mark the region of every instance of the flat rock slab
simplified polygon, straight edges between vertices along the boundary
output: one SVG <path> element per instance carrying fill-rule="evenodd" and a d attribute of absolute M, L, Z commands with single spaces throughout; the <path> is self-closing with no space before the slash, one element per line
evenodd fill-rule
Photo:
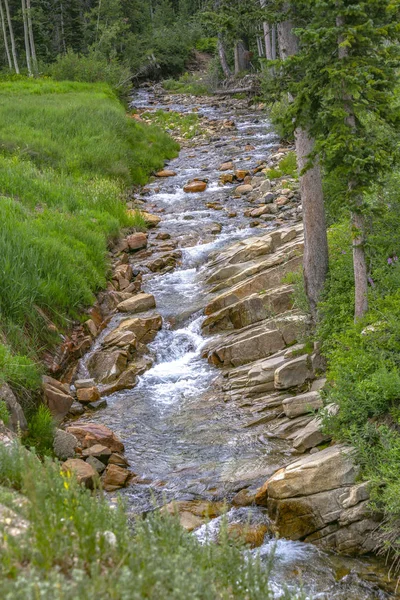
<path fill-rule="evenodd" d="M 154 296 L 151 294 L 143 293 L 139 293 L 121 302 L 117 305 L 117 309 L 121 312 L 128 312 L 133 313 L 144 312 L 153 308 L 155 308 L 156 305 Z"/>
<path fill-rule="evenodd" d="M 316 391 L 314 391 L 283 399 L 282 404 L 286 417 L 294 418 L 312 411 L 313 410 L 317 410 L 323 407 L 323 403 L 320 394 Z"/>

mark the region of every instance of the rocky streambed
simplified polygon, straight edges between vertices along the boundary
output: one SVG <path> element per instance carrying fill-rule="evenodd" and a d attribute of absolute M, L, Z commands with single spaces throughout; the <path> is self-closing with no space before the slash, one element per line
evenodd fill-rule
<path fill-rule="evenodd" d="M 290 177 L 268 178 L 268 168 L 275 167 L 290 149 L 281 147 L 261 107 L 244 100 L 167 96 L 162 92 L 141 90 L 132 101 L 138 112 L 159 109 L 198 113 L 204 131 L 183 145 L 180 155 L 129 201 L 129 210 L 142 209 L 150 226 L 148 234 L 136 233 L 126 236 L 113 251 L 113 279 L 86 322 L 58 355 L 55 371 L 62 365 L 67 350 L 80 360 L 66 370 L 63 384 L 49 377 L 45 382 L 45 399 L 57 418 L 70 420 L 58 434 L 58 452 L 90 487 L 99 475 L 112 497 L 122 493 L 132 515 L 156 509 L 178 513 L 183 526 L 201 539 L 217 537 L 223 514 L 227 512 L 228 534 L 246 540 L 252 552 L 259 552 L 266 564 L 273 555 L 272 581 L 278 599 L 285 587 L 296 590 L 302 585 L 308 598 L 366 599 L 391 597 L 390 585 L 384 590 L 384 566 L 367 554 L 373 549 L 377 517 L 369 512 L 367 484 L 359 482 L 351 448 L 331 444 L 321 427 L 321 411 L 335 411 L 335 406 L 324 407 L 320 392 L 324 384 L 324 362 L 317 348 L 303 344 L 307 320 L 293 302 L 292 273 L 300 269 L 303 243 L 300 200 L 297 182 Z"/>

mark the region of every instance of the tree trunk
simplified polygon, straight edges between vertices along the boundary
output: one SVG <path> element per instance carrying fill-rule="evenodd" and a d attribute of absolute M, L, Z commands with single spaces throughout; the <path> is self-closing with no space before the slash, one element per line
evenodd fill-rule
<path fill-rule="evenodd" d="M 352 242 L 353 250 L 353 262 L 355 289 L 355 303 L 354 320 L 356 321 L 363 317 L 368 309 L 368 272 L 365 251 L 366 232 L 364 216 L 361 211 L 363 200 L 361 193 L 356 199 L 356 208 L 351 215 L 351 220 L 353 232 L 353 238 Z M 353 98 L 343 90 L 343 98 L 344 106 L 347 116 L 345 120 L 348 126 L 355 132 L 357 127 L 353 107 Z M 342 36 L 338 35 L 338 56 L 340 60 L 344 60 L 348 55 L 348 47 L 340 45 L 342 41 Z M 341 27 L 345 25 L 345 18 L 339 15 L 336 20 L 337 27 Z M 349 181 L 349 188 L 350 191 L 356 187 L 356 181 Z"/>
<path fill-rule="evenodd" d="M 26 58 L 26 62 L 29 76 L 32 76 L 31 59 L 29 39 L 27 19 L 27 15 L 26 6 L 25 0 L 21 0 L 22 12 L 23 20 L 24 38 Z"/>
<path fill-rule="evenodd" d="M 221 66 L 222 69 L 226 78 L 230 78 L 232 75 L 231 71 L 228 65 L 225 49 L 222 38 L 222 34 L 218 34 L 218 50 Z"/>
<path fill-rule="evenodd" d="M 309 303 L 312 320 L 315 324 L 317 317 L 317 305 L 321 294 L 328 270 L 329 259 L 321 171 L 318 163 L 315 158 L 312 167 L 307 167 L 314 148 L 315 141 L 304 128 L 297 128 L 295 133 L 296 147 L 303 215 L 304 233 L 304 246 L 303 269 L 305 289 Z M 278 23 L 278 36 L 280 55 L 283 60 L 298 53 L 298 41 L 293 32 L 293 24 L 290 20 Z"/>
<path fill-rule="evenodd" d="M 6 11 L 8 25 L 10 36 L 11 45 L 14 67 L 14 68 L 17 74 L 19 74 L 20 73 L 18 63 L 16 50 L 14 34 L 12 24 L 10 12 L 9 7 L 8 0 L 4 0 L 5 7 Z"/>
<path fill-rule="evenodd" d="M 236 76 L 240 73 L 249 69 L 249 62 L 248 55 L 249 53 L 244 44 L 240 39 L 235 45 L 234 50 L 235 74 Z"/>
<path fill-rule="evenodd" d="M 5 49 L 8 63 L 10 70 L 12 70 L 12 64 L 10 52 L 8 43 L 5 19 L 2 2 L 2 0 L 0 0 L 0 15 L 2 27 L 3 36 Z"/>
<path fill-rule="evenodd" d="M 27 21 L 28 25 L 29 41 L 31 50 L 32 60 L 32 65 L 34 74 L 38 74 L 38 66 L 34 38 L 32 22 L 31 9 L 31 0 L 26 0 L 27 12 Z"/>
<path fill-rule="evenodd" d="M 272 60 L 276 60 L 277 56 L 276 55 L 276 37 L 277 29 L 275 24 L 273 24 L 271 30 L 271 58 Z"/>
<path fill-rule="evenodd" d="M 313 166 L 309 168 L 301 175 L 302 170 L 306 168 L 310 155 L 314 149 L 314 141 L 305 129 L 298 128 L 295 133 L 297 159 L 300 178 L 300 188 L 302 203 L 305 245 L 304 244 L 303 271 L 306 295 L 308 299 L 313 320 L 315 323 L 317 316 L 317 305 L 327 276 L 329 263 L 325 213 L 321 174 L 318 162 L 314 160 Z"/>

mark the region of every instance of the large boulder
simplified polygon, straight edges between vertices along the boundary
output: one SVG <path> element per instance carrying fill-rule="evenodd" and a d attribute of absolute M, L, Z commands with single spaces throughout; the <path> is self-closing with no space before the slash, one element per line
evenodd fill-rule
<path fill-rule="evenodd" d="M 91 376 L 97 381 L 101 383 L 110 383 L 116 380 L 127 367 L 128 357 L 128 353 L 124 350 L 96 350 L 90 357 L 87 363 L 87 367 Z"/>
<path fill-rule="evenodd" d="M 44 376 L 42 382 L 43 392 L 45 404 L 47 405 L 54 419 L 57 423 L 61 422 L 68 413 L 74 401 L 73 397 L 69 392 L 69 386 L 60 382 L 49 376 Z"/>
<path fill-rule="evenodd" d="M 307 380 L 311 379 L 313 375 L 309 357 L 307 354 L 293 359 L 286 362 L 275 371 L 274 377 L 275 389 L 287 389 L 304 384 Z"/>
<path fill-rule="evenodd" d="M 69 432 L 65 431 L 61 429 L 56 429 L 53 444 L 53 449 L 55 456 L 61 460 L 64 460 L 75 457 L 75 451 L 78 445 L 78 440 L 76 436 Z"/>
<path fill-rule="evenodd" d="M 287 417 L 292 418 L 308 413 L 313 410 L 317 410 L 323 407 L 323 403 L 320 394 L 316 391 L 312 391 L 307 393 L 285 398 L 282 402 L 283 409 Z"/>
<path fill-rule="evenodd" d="M 207 182 L 199 180 L 193 180 L 185 185 L 183 189 L 185 193 L 193 193 L 202 192 L 206 190 L 207 186 Z"/>
<path fill-rule="evenodd" d="M 118 327 L 105 337 L 104 344 L 106 345 L 115 340 L 115 337 L 122 333 L 130 332 L 134 334 L 137 342 L 147 343 L 153 340 L 156 334 L 162 328 L 162 317 L 157 314 L 146 317 L 136 317 L 125 319 L 119 323 Z"/>
<path fill-rule="evenodd" d="M 156 306 L 154 296 L 151 294 L 143 293 L 139 293 L 121 302 L 117 305 L 117 309 L 121 312 L 125 312 L 136 313 L 148 311 Z"/>
<path fill-rule="evenodd" d="M 299 432 L 293 440 L 293 447 L 298 452 L 303 453 L 310 449 L 315 447 L 322 443 L 330 440 L 331 436 L 323 431 L 323 425 L 320 417 L 315 417 L 308 423 L 306 427 Z"/>
<path fill-rule="evenodd" d="M 109 464 L 107 467 L 103 476 L 103 484 L 104 490 L 110 492 L 125 487 L 129 482 L 133 474 L 126 469 L 122 467 L 115 464 Z"/>
<path fill-rule="evenodd" d="M 4 401 L 10 414 L 10 420 L 8 425 L 15 433 L 27 431 L 28 427 L 26 419 L 21 406 L 12 390 L 8 384 L 4 383 L 0 386 L 0 400 Z"/>
<path fill-rule="evenodd" d="M 104 425 L 97 423 L 91 423 L 84 422 L 80 423 L 76 423 L 68 427 L 67 431 L 76 437 L 84 449 L 97 445 L 105 446 L 111 450 L 111 452 L 123 452 L 124 446 L 120 439 L 113 433 L 113 431 Z"/>

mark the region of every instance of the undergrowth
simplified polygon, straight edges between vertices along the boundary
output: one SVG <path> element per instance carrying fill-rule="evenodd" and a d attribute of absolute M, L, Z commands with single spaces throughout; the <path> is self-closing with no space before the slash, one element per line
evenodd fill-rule
<path fill-rule="evenodd" d="M 296 154 L 293 152 L 289 152 L 279 163 L 276 168 L 269 168 L 267 171 L 267 177 L 270 179 L 279 179 L 283 177 L 290 177 L 296 179 L 298 178 L 297 167 L 297 163 Z"/>
<path fill-rule="evenodd" d="M 201 81 L 193 75 L 186 73 L 177 80 L 175 79 L 168 79 L 163 81 L 163 85 L 164 89 L 172 93 L 181 94 L 187 94 L 196 96 L 207 95 L 209 94 L 209 90 L 206 84 Z"/>
<path fill-rule="evenodd" d="M 268 566 L 262 565 L 259 559 L 245 553 L 225 535 L 221 535 L 219 543 L 200 544 L 196 537 L 184 531 L 175 517 L 154 514 L 136 520 L 132 528 L 121 503 L 112 507 L 100 491 L 94 494 L 77 484 L 73 474 L 61 471 L 58 464 L 46 458 L 42 464 L 36 456 L 16 444 L 11 450 L 0 446 L 0 485 L 14 489 L 19 495 L 0 487 L 0 502 L 14 511 L 29 524 L 28 529 L 16 537 L 8 533 L 6 520 L 1 525 L 3 531 L 0 558 L 0 595 L 5 600 L 93 600 L 133 600 L 169 598 L 173 600 L 228 600 L 239 599 L 266 600 L 274 597 L 268 582 Z M 293 598 L 299 597 L 293 592 L 282 597 Z M 27 500 L 21 502 L 21 493 Z"/>
<path fill-rule="evenodd" d="M 141 117 L 146 121 L 153 123 L 170 133 L 175 133 L 187 139 L 191 139 L 201 133 L 201 129 L 199 117 L 196 113 L 181 113 L 170 111 L 156 110 L 158 111 L 142 113 Z"/>

